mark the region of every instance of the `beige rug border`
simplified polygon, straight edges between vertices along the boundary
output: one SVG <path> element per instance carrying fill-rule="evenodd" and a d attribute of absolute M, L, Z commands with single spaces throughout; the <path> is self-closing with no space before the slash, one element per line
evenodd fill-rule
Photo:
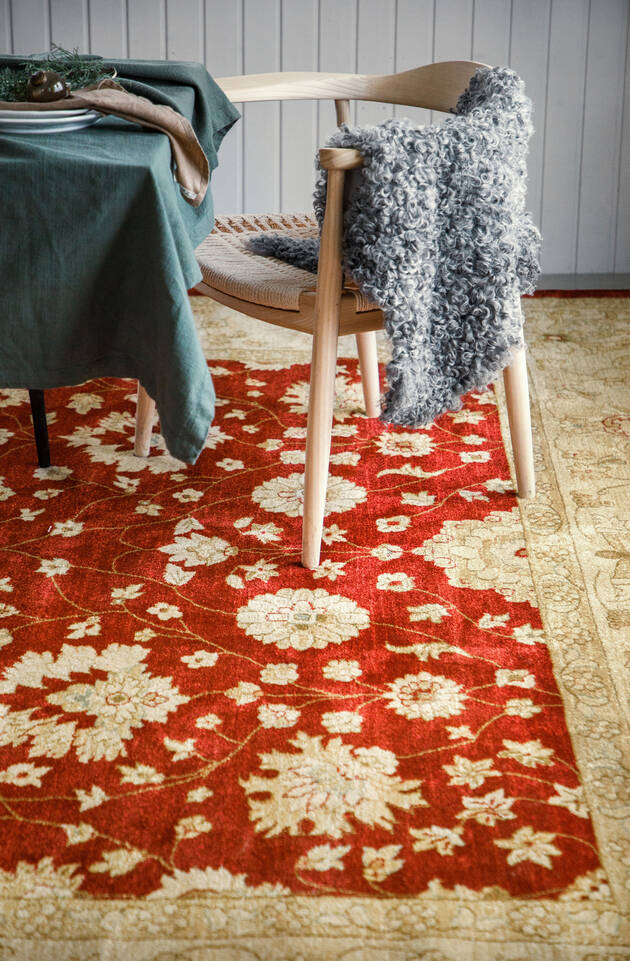
<path fill-rule="evenodd" d="M 246 897 L 214 894 L 177 900 L 104 900 L 85 898 L 0 900 L 0 960 L 58 961 L 64 957 L 74 961 L 123 960 L 132 944 L 134 961 L 162 958 L 166 961 L 332 961 L 341 957 L 348 961 L 564 961 L 608 961 L 630 957 L 630 864 L 627 846 L 619 843 L 620 833 L 630 838 L 630 764 L 627 738 L 593 736 L 606 720 L 618 725 L 621 714 L 606 655 L 592 613 L 555 470 L 538 396 L 539 379 L 530 358 L 538 488 L 536 500 L 519 502 L 532 571 L 556 677 L 563 699 L 567 720 L 613 901 L 600 899 L 596 892 L 573 890 L 571 898 L 557 901 L 511 899 L 499 890 L 443 892 L 441 897 L 430 891 L 415 898 L 380 899 L 348 897 Z M 499 386 L 497 396 L 505 447 L 511 460 L 503 391 Z M 278 350 L 255 349 L 256 362 L 279 363 Z M 222 360 L 243 360 L 243 340 L 234 349 L 220 351 Z M 287 363 L 307 360 L 302 351 L 282 352 Z M 589 695 L 589 677 L 598 678 L 596 704 Z M 574 632 L 580 645 L 569 642 Z M 606 956 L 592 950 L 606 948 Z"/>

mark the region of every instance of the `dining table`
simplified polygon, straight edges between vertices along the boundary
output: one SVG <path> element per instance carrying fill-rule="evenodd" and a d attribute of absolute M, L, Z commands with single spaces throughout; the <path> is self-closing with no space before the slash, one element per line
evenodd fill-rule
<path fill-rule="evenodd" d="M 155 401 L 166 446 L 175 458 L 193 464 L 204 445 L 214 413 L 215 397 L 211 377 L 195 327 L 188 292 L 202 278 L 194 250 L 213 228 L 214 216 L 211 190 L 194 206 L 175 178 L 172 147 L 166 134 L 115 116 L 104 116 L 90 127 L 46 134 L 0 133 L 0 387 L 42 390 L 79 384 L 95 378 L 108 377 L 137 379 Z M 221 141 L 240 115 L 201 63 L 118 59 L 105 61 L 125 90 L 172 108 L 189 120 L 212 171 L 217 167 Z M 0 67 L 20 65 L 25 58 L 2 56 Z"/>

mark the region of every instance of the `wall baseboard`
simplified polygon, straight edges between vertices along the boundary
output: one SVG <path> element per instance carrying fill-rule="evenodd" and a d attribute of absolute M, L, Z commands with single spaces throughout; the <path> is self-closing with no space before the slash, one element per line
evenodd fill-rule
<path fill-rule="evenodd" d="M 598 291 L 619 291 L 630 290 L 630 273 L 595 273 L 591 274 L 541 274 L 536 293 L 552 291 L 593 291 L 596 295 Z"/>

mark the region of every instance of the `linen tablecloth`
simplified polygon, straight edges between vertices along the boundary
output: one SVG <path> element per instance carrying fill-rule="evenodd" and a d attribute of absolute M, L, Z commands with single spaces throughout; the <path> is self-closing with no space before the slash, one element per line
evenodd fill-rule
<path fill-rule="evenodd" d="M 186 291 L 202 278 L 193 251 L 214 226 L 211 192 L 196 209 L 186 202 L 173 178 L 170 147 L 166 136 L 108 116 L 89 128 L 59 135 L 0 135 L 0 387 L 48 388 L 73 385 L 101 376 L 138 378 L 157 405 L 162 433 L 171 455 L 193 463 L 203 447 L 214 412 L 214 390 L 196 332 Z M 203 67 L 194 63 L 111 60 L 125 88 L 176 108 L 191 121 L 213 171 L 222 139 L 240 115 Z M 21 58 L 0 56 L 0 67 L 21 62 Z"/>

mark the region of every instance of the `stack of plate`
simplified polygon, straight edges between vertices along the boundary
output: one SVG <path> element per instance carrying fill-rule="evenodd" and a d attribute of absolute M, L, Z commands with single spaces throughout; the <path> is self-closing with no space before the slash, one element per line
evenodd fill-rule
<path fill-rule="evenodd" d="M 102 115 L 96 111 L 85 108 L 63 110 L 19 111 L 14 110 L 0 109 L 0 134 L 47 134 L 73 131 L 94 124 Z"/>

